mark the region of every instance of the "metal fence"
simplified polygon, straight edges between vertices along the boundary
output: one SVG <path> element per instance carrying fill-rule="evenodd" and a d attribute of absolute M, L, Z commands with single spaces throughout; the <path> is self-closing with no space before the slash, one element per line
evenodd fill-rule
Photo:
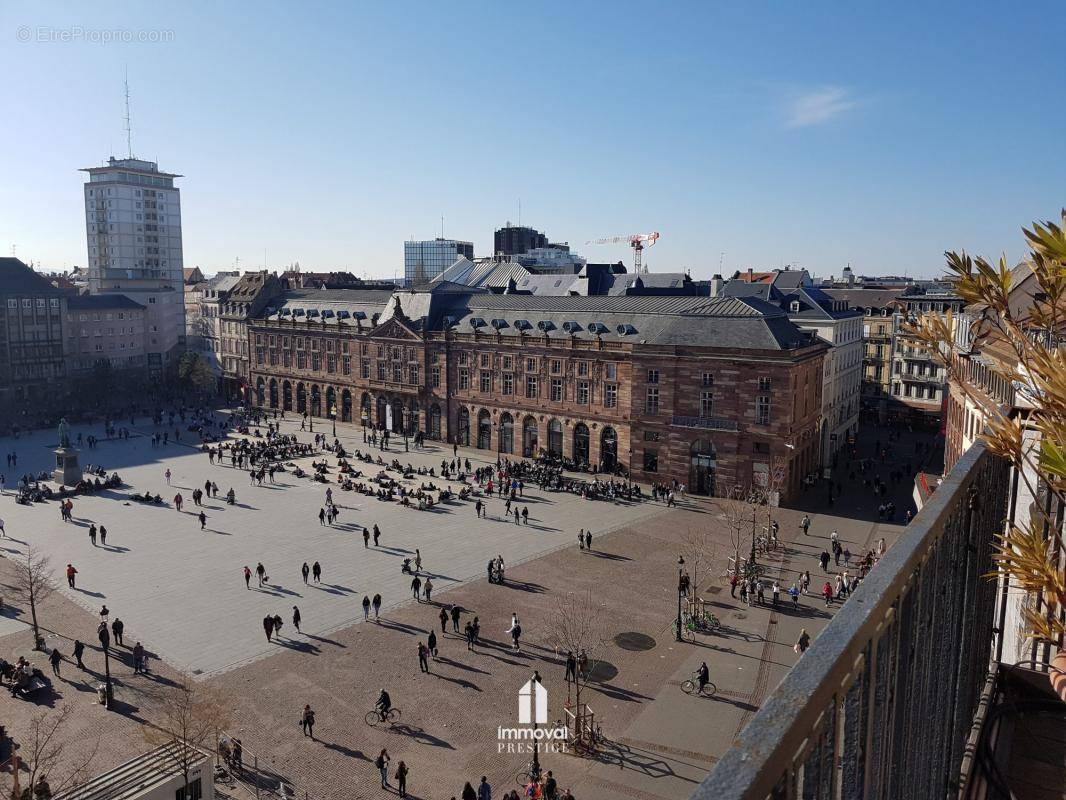
<path fill-rule="evenodd" d="M 1001 532 L 1007 508 L 1008 466 L 978 443 L 966 453 L 916 517 L 769 698 L 693 796 L 693 800 L 743 799 L 748 800 L 906 800 L 951 797 L 957 785 L 964 746 L 989 671 L 997 584 L 991 578 L 994 535 Z"/>

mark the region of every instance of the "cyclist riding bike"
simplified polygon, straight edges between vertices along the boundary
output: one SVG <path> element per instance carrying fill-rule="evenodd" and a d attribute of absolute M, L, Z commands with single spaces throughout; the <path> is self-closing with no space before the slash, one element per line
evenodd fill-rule
<path fill-rule="evenodd" d="M 709 669 L 706 662 L 702 662 L 700 668 L 696 671 L 699 692 L 703 692 L 709 680 Z"/>
<path fill-rule="evenodd" d="M 374 708 L 378 709 L 382 722 L 386 721 L 388 713 L 392 706 L 390 697 L 386 690 L 382 689 Z"/>

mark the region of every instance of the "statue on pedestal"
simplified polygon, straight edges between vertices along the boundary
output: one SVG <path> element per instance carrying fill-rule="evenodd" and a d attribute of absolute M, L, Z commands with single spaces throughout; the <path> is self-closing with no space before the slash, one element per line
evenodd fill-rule
<path fill-rule="evenodd" d="M 71 445 L 69 432 L 70 428 L 64 416 L 60 421 L 58 426 L 59 442 L 59 448 L 70 448 Z"/>

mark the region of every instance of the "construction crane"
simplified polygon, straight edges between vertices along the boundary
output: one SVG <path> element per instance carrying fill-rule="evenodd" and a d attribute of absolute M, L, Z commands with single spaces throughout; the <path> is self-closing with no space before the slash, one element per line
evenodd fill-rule
<path fill-rule="evenodd" d="M 634 274 L 648 274 L 642 263 L 642 252 L 644 248 L 654 245 L 660 236 L 659 231 L 645 234 L 624 235 L 591 240 L 584 244 L 589 245 L 628 244 L 634 250 Z"/>

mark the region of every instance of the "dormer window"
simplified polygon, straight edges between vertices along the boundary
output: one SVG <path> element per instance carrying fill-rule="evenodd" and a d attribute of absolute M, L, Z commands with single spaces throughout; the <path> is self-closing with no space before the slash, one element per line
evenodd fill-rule
<path fill-rule="evenodd" d="M 798 313 L 800 310 L 800 303 L 797 299 L 790 302 L 790 312 L 794 313 Z"/>

